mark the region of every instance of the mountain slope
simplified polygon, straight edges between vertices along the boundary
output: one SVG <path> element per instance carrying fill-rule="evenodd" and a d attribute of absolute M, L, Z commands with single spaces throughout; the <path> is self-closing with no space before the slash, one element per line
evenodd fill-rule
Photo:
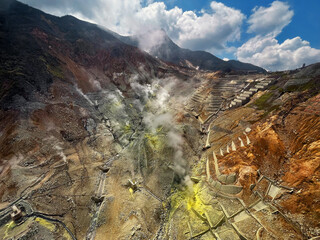
<path fill-rule="evenodd" d="M 95 239 L 97 226 L 104 225 L 99 231 L 108 231 L 107 239 L 116 239 L 122 234 L 126 240 L 131 231 L 121 228 L 123 224 L 118 222 L 122 215 L 129 216 L 136 207 L 138 216 L 128 219 L 129 227 L 139 221 L 142 225 L 141 230 L 150 239 L 159 225 L 162 206 L 158 200 L 152 200 L 148 194 L 139 196 L 139 201 L 132 202 L 127 181 L 137 176 L 147 179 L 148 191 L 162 199 L 169 192 L 172 181 L 173 170 L 168 169 L 174 158 L 174 149 L 168 145 L 167 132 L 171 130 L 165 127 L 158 132 L 160 136 L 154 136 L 151 126 L 156 117 L 157 111 L 164 113 L 168 110 L 157 102 L 165 88 L 179 79 L 175 75 L 188 77 L 188 71 L 180 72 L 178 67 L 165 64 L 135 47 L 125 44 L 95 25 L 81 21 L 71 16 L 55 17 L 16 1 L 4 0 L 0 2 L 0 200 L 0 238 L 35 239 L 56 239 L 73 234 L 76 239 Z M 6 225 L 11 222 L 10 213 L 13 204 L 23 210 L 24 217 L 18 227 Z M 145 115 L 153 119 L 150 123 L 144 119 Z M 153 217 L 155 210 L 159 212 Z"/>
<path fill-rule="evenodd" d="M 163 39 L 160 44 L 153 47 L 149 49 L 149 53 L 154 56 L 164 61 L 187 67 L 191 67 L 196 68 L 203 70 L 219 71 L 219 70 L 227 72 L 233 71 L 246 72 L 250 72 L 267 73 L 264 69 L 255 65 L 234 60 L 226 61 L 223 60 L 206 51 L 194 51 L 187 49 L 181 48 L 171 40 L 165 32 L 162 29 L 163 33 Z M 128 44 L 135 46 L 139 46 L 139 37 L 146 38 L 149 36 L 128 37 L 119 35 L 119 34 L 110 31 L 110 33 L 120 40 Z M 152 34 L 152 32 L 150 32 L 145 35 Z"/>
<path fill-rule="evenodd" d="M 54 80 L 66 82 L 72 85 L 77 85 L 83 92 L 94 91 L 97 84 L 103 87 L 110 82 L 125 87 L 124 74 L 138 73 L 143 65 L 144 71 L 156 73 L 161 64 L 159 61 L 135 47 L 125 44 L 110 34 L 95 25 L 81 21 L 71 16 L 59 17 L 52 16 L 18 2 L 5 0 L 0 3 L 0 35 L 1 66 L 0 73 L 2 79 L 1 83 L 2 95 L 0 106 L 8 107 L 9 99 L 18 93 L 26 99 L 35 97 L 29 94 L 35 91 L 45 93 Z M 90 72 L 83 71 L 83 67 L 92 68 Z M 90 83 L 89 79 L 95 79 L 95 84 Z M 98 72 L 105 75 L 102 79 Z M 113 74 L 118 73 L 119 77 Z"/>
<path fill-rule="evenodd" d="M 229 61 L 224 61 L 208 52 L 202 51 L 193 51 L 186 49 L 181 48 L 177 45 L 165 34 L 164 41 L 159 45 L 152 49 L 150 53 L 154 56 L 156 56 L 165 61 L 171 62 L 182 65 L 187 66 L 189 62 L 194 66 L 204 70 L 219 71 L 217 70 L 228 71 L 247 71 L 266 72 L 263 68 L 258 67 L 251 64 L 243 63 L 235 60 Z"/>

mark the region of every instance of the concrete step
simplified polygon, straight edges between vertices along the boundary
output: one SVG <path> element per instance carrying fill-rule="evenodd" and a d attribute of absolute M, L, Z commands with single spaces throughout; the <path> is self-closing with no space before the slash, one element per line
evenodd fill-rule
<path fill-rule="evenodd" d="M 190 101 L 195 105 L 197 105 L 201 104 L 201 101 L 195 100 Z"/>
<path fill-rule="evenodd" d="M 237 99 L 241 100 L 244 101 L 245 101 L 249 98 L 242 96 L 237 96 L 236 100 Z"/>
<path fill-rule="evenodd" d="M 217 88 L 214 90 L 219 91 L 227 90 L 236 88 L 234 87 L 236 86 L 224 86 L 222 87 Z"/>
<path fill-rule="evenodd" d="M 262 86 L 264 88 L 268 86 L 266 84 L 262 84 L 260 83 L 256 85 L 255 84 L 255 88 L 259 88 L 258 89 L 260 88 L 260 90 Z"/>
<path fill-rule="evenodd" d="M 215 106 L 220 106 L 222 104 L 222 100 L 221 102 L 209 102 L 208 105 Z"/>
<path fill-rule="evenodd" d="M 191 100 L 203 101 L 203 99 L 196 97 L 191 97 Z"/>
<path fill-rule="evenodd" d="M 259 85 L 254 86 L 258 89 L 263 89 L 267 86 Z"/>
<path fill-rule="evenodd" d="M 192 98 L 190 99 L 197 102 L 202 102 L 203 100 L 204 99 Z"/>
<path fill-rule="evenodd" d="M 239 105 L 239 103 L 232 101 L 230 105 L 230 107 L 234 107 L 238 105 Z"/>
<path fill-rule="evenodd" d="M 200 95 L 196 94 L 191 97 L 195 98 L 199 98 L 200 97 L 201 99 L 202 95 L 198 94 Z"/>
<path fill-rule="evenodd" d="M 241 97 L 245 97 L 248 98 L 252 95 L 247 94 L 243 94 L 244 93 L 240 94 Z"/>
<path fill-rule="evenodd" d="M 272 83 L 271 82 L 273 81 L 269 79 L 265 79 L 260 82 Z"/>
<path fill-rule="evenodd" d="M 262 82 L 259 84 L 266 86 L 270 84 L 270 82 Z"/>
<path fill-rule="evenodd" d="M 221 102 L 217 102 L 213 103 L 208 103 L 207 106 L 219 106 L 223 103 Z"/>
<path fill-rule="evenodd" d="M 210 102 L 206 105 L 214 105 L 214 106 L 218 105 L 218 106 L 222 104 L 222 101 L 218 102 Z"/>
<path fill-rule="evenodd" d="M 221 106 L 220 102 L 219 104 L 209 104 L 205 106 L 212 107 L 220 107 Z"/>
<path fill-rule="evenodd" d="M 205 111 L 212 113 L 216 112 L 220 109 L 218 108 L 214 109 L 206 109 Z"/>
<path fill-rule="evenodd" d="M 221 98 L 214 98 L 216 99 L 212 98 L 208 101 L 213 102 L 221 102 L 224 100 Z"/>
<path fill-rule="evenodd" d="M 223 99 L 211 99 L 207 102 L 212 103 L 219 103 L 223 102 Z"/>
<path fill-rule="evenodd" d="M 219 106 L 223 103 L 221 102 L 217 102 L 215 103 L 210 103 L 206 105 L 208 106 Z"/>
<path fill-rule="evenodd" d="M 221 105 L 207 105 L 206 108 L 220 108 Z"/>
<path fill-rule="evenodd" d="M 205 107 L 210 108 L 220 108 L 221 105 L 208 105 Z"/>

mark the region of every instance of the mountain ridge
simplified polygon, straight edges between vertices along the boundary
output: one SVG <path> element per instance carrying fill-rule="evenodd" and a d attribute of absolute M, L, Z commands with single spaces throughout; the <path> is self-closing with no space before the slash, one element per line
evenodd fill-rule
<path fill-rule="evenodd" d="M 266 73 L 266 70 L 260 67 L 247 63 L 243 63 L 236 60 L 225 61 L 206 51 L 194 51 L 187 49 L 181 48 L 171 40 L 164 30 L 159 30 L 163 32 L 163 39 L 161 44 L 157 45 L 150 49 L 149 54 L 166 62 L 173 63 L 183 67 L 189 67 L 202 70 L 232 72 L 230 71 L 247 72 Z M 96 28 L 106 32 L 107 34 L 104 34 L 104 38 L 113 43 L 116 39 L 120 41 L 125 44 L 139 48 L 139 36 L 124 36 L 98 25 L 86 22 L 87 21 L 80 20 L 73 16 L 69 15 L 58 17 L 48 14 L 36 9 L 29 7 L 31 12 L 37 13 L 41 12 L 53 18 L 57 21 L 64 22 L 68 25 L 72 22 L 77 26 L 83 25 L 90 29 Z M 20 1 L 6 0 L 2 2 L 2 9 L 6 9 L 9 5 Z M 69 34 L 69 40 L 73 40 L 78 36 Z M 110 34 L 110 36 L 106 35 Z"/>
<path fill-rule="evenodd" d="M 157 75 L 163 70 L 161 61 L 133 46 L 127 45 L 96 25 L 82 21 L 72 16 L 57 17 L 43 12 L 20 2 L 11 0 L 4 0 L 0 5 L 0 32 L 2 36 L 0 40 L 1 62 L 0 75 L 3 80 L 1 84 L 2 89 L 0 105 L 6 108 L 12 104 L 10 99 L 15 95 L 21 95 L 24 99 L 35 98 L 32 92 L 40 90 L 44 94 L 55 79 L 77 85 L 85 93 L 94 89 L 89 80 L 94 77 L 101 86 L 111 83 L 125 86 L 129 86 L 121 75 L 139 73 L 141 64 L 145 66 L 144 71 Z M 88 72 L 84 69 L 95 68 Z M 113 74 L 119 73 L 118 78 Z M 99 77 L 103 73 L 105 77 Z"/>
<path fill-rule="evenodd" d="M 192 68 L 203 70 L 217 71 L 221 70 L 227 72 L 235 71 L 246 72 L 253 72 L 266 73 L 266 70 L 262 68 L 249 63 L 245 63 L 235 60 L 225 61 L 206 51 L 198 50 L 194 51 L 189 49 L 182 48 L 172 41 L 165 31 L 161 29 L 163 36 L 161 43 L 154 46 L 148 51 L 151 55 L 159 58 L 164 61 L 173 63 L 182 66 L 186 67 L 190 67 L 190 63 Z M 123 36 L 110 30 L 106 30 L 114 36 L 127 44 L 134 46 L 139 47 L 139 38 L 142 36 Z"/>

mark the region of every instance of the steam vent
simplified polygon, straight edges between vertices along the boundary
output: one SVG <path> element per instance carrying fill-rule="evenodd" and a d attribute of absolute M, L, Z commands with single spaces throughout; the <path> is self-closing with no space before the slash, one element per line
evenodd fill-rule
<path fill-rule="evenodd" d="M 164 41 L 157 49 L 143 49 L 137 42 L 137 38 L 121 36 L 97 25 L 70 16 L 56 17 L 14 0 L 0 0 L 0 239 L 33 240 L 37 239 L 90 240 L 192 240 L 269 240 L 273 239 L 312 240 L 320 239 L 320 63 L 314 63 L 284 71 L 269 71 L 251 64 L 234 61 L 224 61 L 207 52 L 187 50 L 179 47 L 161 30 Z"/>

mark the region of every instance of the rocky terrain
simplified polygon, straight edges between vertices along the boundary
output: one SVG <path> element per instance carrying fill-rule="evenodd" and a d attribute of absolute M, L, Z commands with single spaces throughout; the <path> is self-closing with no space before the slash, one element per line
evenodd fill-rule
<path fill-rule="evenodd" d="M 191 114 L 196 117 L 201 128 L 205 133 L 203 137 L 203 151 L 199 161 L 193 164 L 191 178 L 194 182 L 193 186 L 174 193 L 171 200 L 172 206 L 169 219 L 168 234 L 171 238 L 184 239 L 188 238 L 197 239 L 306 239 L 319 236 L 319 190 L 319 158 L 318 154 L 319 128 L 319 63 L 298 71 L 276 73 L 265 76 L 255 76 L 235 77 L 228 79 L 219 77 L 216 84 L 213 78 L 203 84 L 191 99 L 188 109 L 192 110 Z M 237 86 L 237 97 L 230 97 L 228 105 L 228 99 L 222 97 L 223 93 L 230 92 L 230 79 Z M 209 101 L 219 103 L 220 107 L 212 118 L 208 105 Z M 241 99 L 234 107 L 231 99 Z M 218 94 L 214 92 L 214 88 L 221 89 Z M 251 97 L 242 99 L 247 92 Z M 211 100 L 207 99 L 213 95 L 216 96 Z M 240 88 L 247 85 L 246 89 Z M 222 86 L 223 81 L 227 82 Z"/>
<path fill-rule="evenodd" d="M 316 239 L 320 234 L 319 218 L 320 110 L 320 63 L 292 71 L 254 74 L 237 74 L 227 71 L 205 71 L 165 62 L 121 41 L 108 32 L 70 16 L 57 18 L 15 1 L 5 0 L 0 3 L 0 183 L 0 238 L 5 239 L 299 239 Z"/>

